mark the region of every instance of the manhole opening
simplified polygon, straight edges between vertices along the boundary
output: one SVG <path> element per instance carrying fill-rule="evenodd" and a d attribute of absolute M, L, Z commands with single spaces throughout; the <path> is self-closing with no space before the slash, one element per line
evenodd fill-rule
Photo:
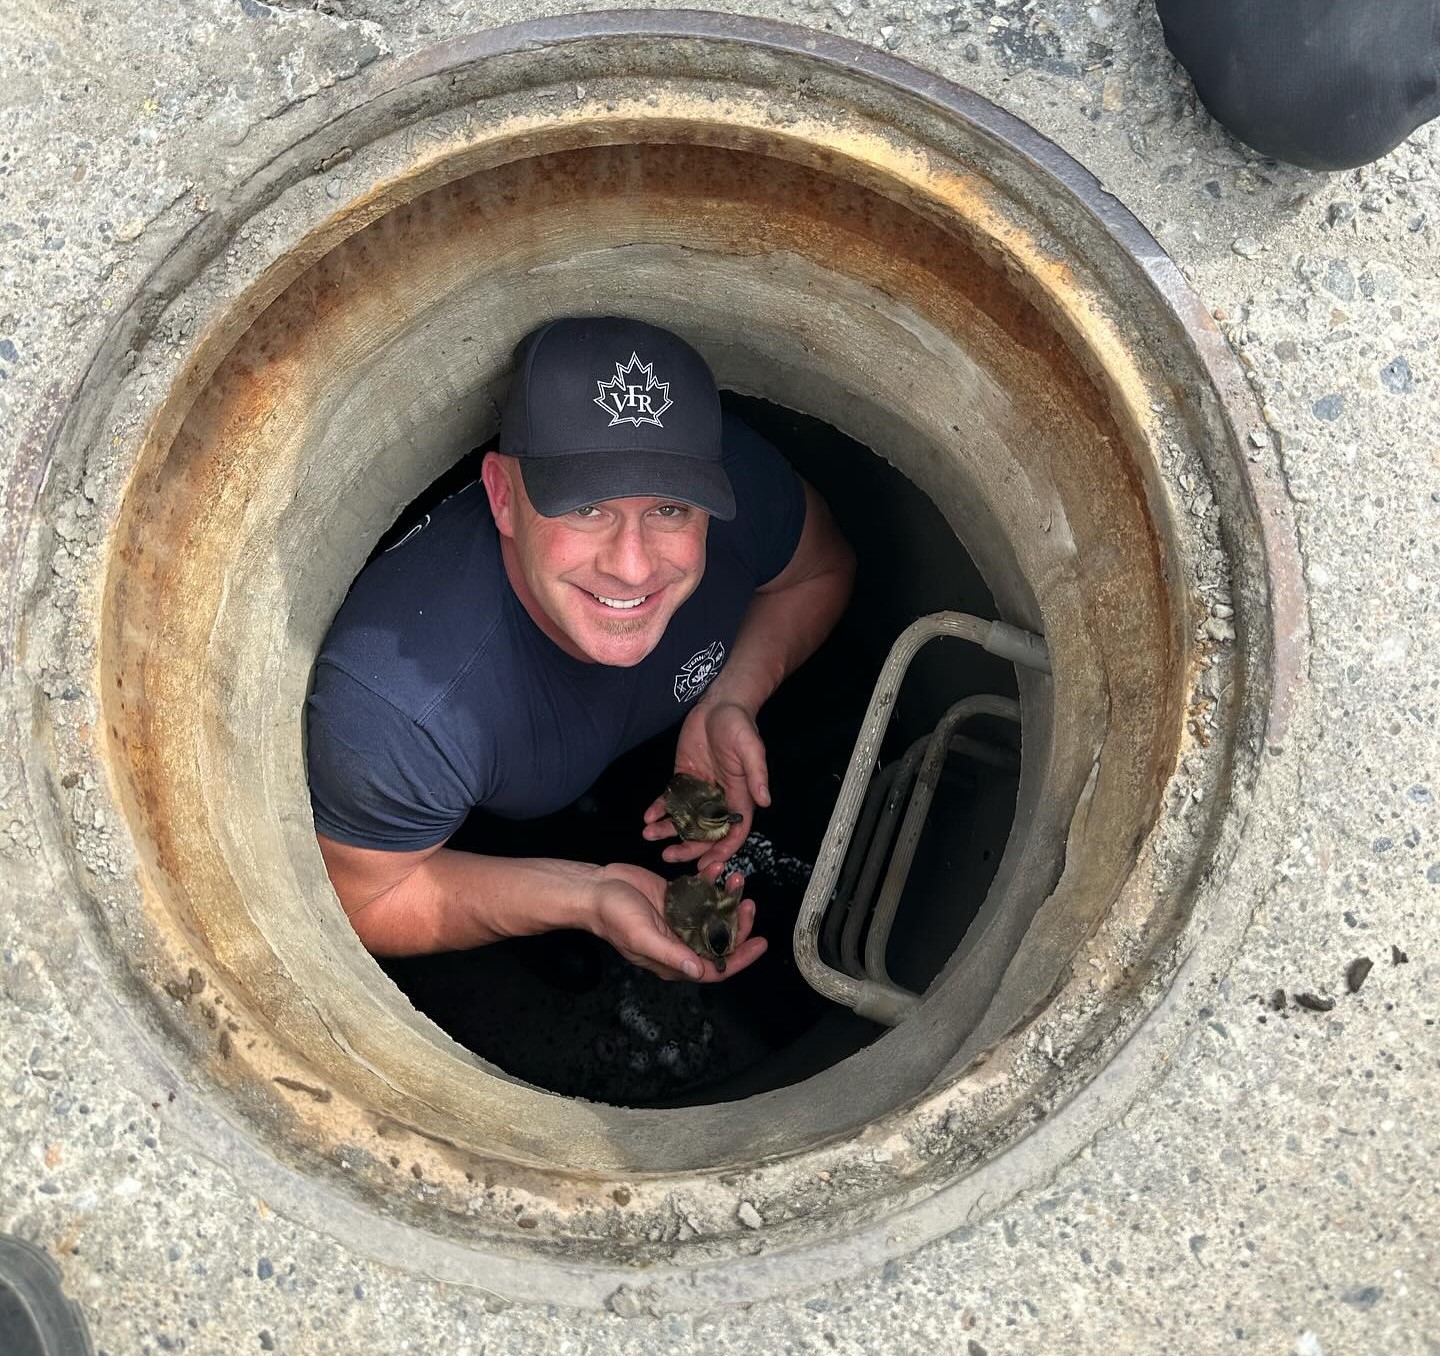
<path fill-rule="evenodd" d="M 761 815 L 741 859 L 770 949 L 758 964 L 718 987 L 668 983 L 627 963 L 596 938 L 570 932 L 504 942 L 467 952 L 381 961 L 382 967 L 416 1007 L 462 1045 L 511 1075 L 550 1091 L 622 1106 L 679 1106 L 738 1099 L 801 1081 L 873 1042 L 885 1029 L 817 995 L 796 967 L 790 934 L 877 674 L 894 639 L 915 616 L 946 609 L 994 616 L 994 599 L 952 528 L 920 489 L 867 448 L 822 421 L 761 399 L 725 392 L 724 405 L 773 443 L 824 497 L 860 561 L 852 604 L 820 651 L 782 686 L 760 714 L 777 802 Z M 940 971 L 973 919 L 995 874 L 1014 818 L 1019 772 L 952 757 L 947 763 L 890 940 L 889 968 L 899 983 L 921 993 Z M 601 862 L 619 859 L 676 876 L 638 832 L 640 813 L 669 775 L 677 730 L 672 729 L 621 756 L 577 804 L 541 819 L 516 823 L 477 810 L 449 843 L 472 851 Z M 975 693 L 1017 694 L 1013 666 L 972 646 L 944 643 L 923 652 L 907 679 L 880 758 L 886 765 L 930 731 L 951 703 Z M 483 450 L 477 448 L 403 510 L 376 550 L 393 543 L 441 499 L 475 480 Z M 981 719 L 969 732 L 1018 752 L 1018 727 Z"/>
<path fill-rule="evenodd" d="M 652 142 L 628 122 L 593 145 L 528 135 L 484 164 L 393 203 L 341 238 L 321 237 L 214 366 L 187 386 L 135 472 L 114 539 L 106 612 L 107 728 L 128 821 L 137 826 L 156 938 L 186 954 L 163 969 L 166 994 L 187 988 L 195 954 L 234 993 L 234 1032 L 191 1002 L 184 1013 L 228 1080 L 318 1091 L 319 1101 L 286 1103 L 327 1144 L 351 1115 L 384 1140 L 396 1123 L 455 1153 L 554 1174 L 703 1172 L 806 1152 L 913 1114 L 923 1098 L 971 1099 L 945 1135 L 959 1150 L 997 1117 L 991 1051 L 1052 1004 L 1082 947 L 1113 922 L 1096 958 L 1126 984 L 1151 909 L 1187 911 L 1188 850 L 1137 866 L 1182 750 L 1189 666 L 1214 663 L 1215 645 L 1197 636 L 1191 588 L 1240 614 L 1210 533 L 1174 516 L 1143 412 L 1168 408 L 1111 323 L 1127 309 L 1081 306 L 1074 268 L 1054 269 L 947 172 L 916 186 L 893 176 L 930 171 L 924 157 L 861 163 L 767 133 L 736 138 L 729 124 L 666 125 Z M 857 710 L 887 646 L 917 615 L 952 607 L 1046 635 L 1055 676 L 991 667 L 948 640 L 916 661 L 887 758 L 963 693 L 1017 694 L 1027 723 L 1018 790 L 977 855 L 995 879 L 987 893 L 951 862 L 921 861 L 890 954 L 896 980 L 926 993 L 923 1013 L 884 1033 L 836 1013 L 784 1030 L 753 1002 L 744 1015 L 767 1028 L 745 1059 L 692 1081 L 575 1087 L 454 1026 L 428 997 L 413 1006 L 357 940 L 327 882 L 308 810 L 300 713 L 315 657 L 346 589 L 398 512 L 495 429 L 515 342 L 545 316 L 620 313 L 673 329 L 702 352 L 719 381 L 830 500 L 862 558 L 852 649 L 842 628 L 827 654 L 781 689 L 767 713 L 782 728 L 844 723 L 844 693 L 856 703 L 839 736 L 791 747 L 802 781 L 850 753 Z M 764 926 L 776 953 L 789 954 L 788 922 L 775 902 Z M 1226 752 L 1207 744 L 1184 752 L 1190 782 Z M 830 787 L 812 799 L 812 835 L 835 801 Z M 1042 1076 L 1016 1055 L 1015 1088 Z M 825 427 L 857 440 L 842 459 Z M 1197 821 L 1221 801 L 1185 799 Z M 648 800 L 666 769 L 640 775 Z M 974 821 L 956 787 L 954 819 Z M 494 996 L 466 984 L 471 1009 Z M 965 682 L 926 677 L 959 666 Z"/>
<path fill-rule="evenodd" d="M 87 900 L 110 972 L 165 1027 L 164 1052 L 226 1149 L 253 1164 L 265 1198 L 399 1266 L 535 1300 L 698 1310 L 770 1293 L 802 1269 L 809 1282 L 946 1232 L 1047 1173 L 1095 1122 L 1049 1115 L 1105 1068 L 1112 1107 L 1148 1083 L 1154 1060 L 1110 1061 L 1148 1018 L 1182 965 L 1201 975 L 1228 956 L 1251 896 L 1233 867 L 1247 826 L 1279 805 L 1293 770 L 1277 759 L 1304 659 L 1304 601 L 1288 508 L 1253 399 L 1206 311 L 1139 225 L 1053 144 L 982 100 L 870 49 L 741 17 L 687 12 L 552 19 L 418 53 L 327 124 L 309 104 L 301 142 L 258 163 L 147 277 L 95 356 L 45 465 L 38 501 L 56 528 L 27 538 L 27 641 L 13 647 L 34 695 L 35 804 L 49 804 L 49 846 Z M 722 386 L 804 410 L 873 449 L 937 506 L 994 594 L 985 614 L 1046 637 L 1052 674 L 1017 673 L 1026 744 L 1014 821 L 986 901 L 910 1018 L 800 1083 L 705 1105 L 615 1107 L 553 1094 L 464 1049 L 406 1002 L 335 906 L 308 812 L 300 714 L 315 655 L 344 592 L 395 513 L 493 428 L 513 346 L 539 316 L 628 314 L 675 330 L 702 351 Z"/>

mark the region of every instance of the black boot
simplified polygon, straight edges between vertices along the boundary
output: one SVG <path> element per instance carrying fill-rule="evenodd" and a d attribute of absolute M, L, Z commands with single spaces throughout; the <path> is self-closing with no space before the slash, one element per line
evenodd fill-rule
<path fill-rule="evenodd" d="M 82 1311 L 62 1293 L 60 1271 L 41 1249 L 10 1235 L 0 1234 L 0 1351 L 7 1356 L 93 1356 L 93 1348 Z"/>
<path fill-rule="evenodd" d="M 1440 114 L 1440 0 L 1156 0 L 1167 44 L 1193 80 L 1197 93 L 1212 115 L 1238 138 L 1268 156 L 1312 169 L 1337 170 L 1368 163 L 1389 152 L 1419 126 Z"/>

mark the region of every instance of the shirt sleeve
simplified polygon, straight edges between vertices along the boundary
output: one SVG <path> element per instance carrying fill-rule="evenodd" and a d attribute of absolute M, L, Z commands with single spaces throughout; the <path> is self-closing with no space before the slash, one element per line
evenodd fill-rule
<path fill-rule="evenodd" d="M 737 555 L 752 575 L 757 588 L 769 583 L 787 567 L 798 546 L 807 513 L 803 481 L 774 446 L 730 413 L 725 415 L 722 430 L 723 464 L 732 484 L 737 506 L 736 518 L 728 525 Z"/>
<path fill-rule="evenodd" d="M 317 667 L 315 688 L 307 703 L 307 758 L 312 808 L 317 831 L 346 845 L 394 851 L 420 850 L 444 841 L 460 826 L 476 799 L 427 732 L 411 718 L 338 667 L 323 662 Z"/>

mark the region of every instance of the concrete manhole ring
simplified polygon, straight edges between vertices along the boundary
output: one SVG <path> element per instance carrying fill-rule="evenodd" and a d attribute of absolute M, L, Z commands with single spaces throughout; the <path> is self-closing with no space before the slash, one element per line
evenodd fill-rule
<path fill-rule="evenodd" d="M 1184 964 L 1224 965 L 1248 917 L 1251 890 L 1232 871 L 1253 806 L 1276 795 L 1290 694 L 1303 662 L 1302 604 L 1293 537 L 1263 421 L 1217 330 L 1153 240 L 1064 153 L 986 102 L 883 54 L 803 30 L 721 15 L 615 13 L 523 24 L 438 48 L 336 96 L 334 117 L 235 188 L 147 277 L 7 495 L 29 529 L 17 554 L 6 640 L 39 729 L 26 772 L 37 827 L 154 1059 L 272 1203 L 389 1262 L 515 1298 L 658 1309 L 711 1306 L 842 1273 L 944 1233 L 1033 1180 L 1143 1084 L 1136 1038 Z M 675 327 L 706 353 L 723 385 L 817 414 L 887 457 L 935 500 L 981 569 L 1005 619 L 1047 635 L 1055 675 L 1021 677 L 1026 737 L 1020 808 L 987 911 L 911 1020 L 806 1083 L 718 1107 L 636 1112 L 555 1098 L 487 1068 L 408 1007 L 355 940 L 328 888 L 308 813 L 299 727 L 309 664 L 347 584 L 393 515 L 488 427 L 514 339 L 549 315 L 615 309 Z"/>

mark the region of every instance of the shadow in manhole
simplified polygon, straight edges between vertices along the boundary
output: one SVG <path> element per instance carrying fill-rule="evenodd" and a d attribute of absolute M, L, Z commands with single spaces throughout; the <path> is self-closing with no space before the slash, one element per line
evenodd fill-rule
<path fill-rule="evenodd" d="M 815 995 L 795 966 L 790 937 L 809 875 L 879 669 L 895 636 L 915 617 L 946 608 L 994 617 L 994 602 L 971 560 L 932 501 L 873 452 L 823 423 L 766 402 L 725 393 L 724 403 L 775 444 L 824 497 L 860 560 L 855 593 L 847 613 L 817 654 L 784 684 L 761 713 L 774 805 L 760 812 L 744 852 L 748 893 L 758 901 L 757 931 L 771 942 L 765 957 L 731 980 L 708 986 L 666 982 L 630 965 L 597 939 L 572 931 L 509 941 L 467 952 L 381 962 L 412 1003 L 460 1043 L 514 1077 L 558 1093 L 623 1106 L 677 1106 L 731 1100 L 797 1082 L 847 1057 L 885 1030 Z M 999 864 L 1014 815 L 1018 778 L 1015 772 L 951 759 L 938 788 L 889 942 L 889 967 L 896 981 L 919 992 L 933 979 L 964 935 Z M 449 845 L 475 851 L 598 862 L 627 861 L 671 876 L 685 869 L 661 862 L 659 847 L 640 838 L 641 814 L 671 774 L 674 729 L 619 758 L 578 803 L 545 818 L 520 823 L 474 812 Z M 1016 694 L 1012 666 L 960 642 L 939 642 L 920 653 L 907 678 L 880 757 L 887 764 L 933 727 L 950 704 L 972 693 Z M 410 506 L 377 551 L 396 539 L 429 507 L 477 477 L 481 451 L 468 455 Z M 1018 750 L 1018 730 L 1002 721 L 977 721 L 967 732 Z"/>

